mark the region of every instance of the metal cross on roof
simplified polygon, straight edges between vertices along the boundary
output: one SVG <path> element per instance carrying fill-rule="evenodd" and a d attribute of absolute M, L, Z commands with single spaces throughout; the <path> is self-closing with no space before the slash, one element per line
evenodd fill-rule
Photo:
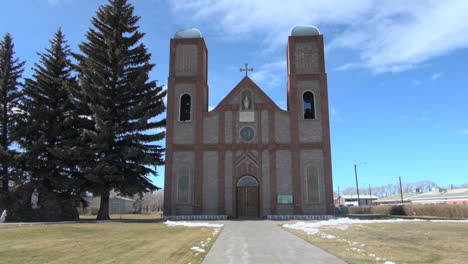
<path fill-rule="evenodd" d="M 245 71 L 246 75 L 247 77 L 248 75 L 248 71 L 254 72 L 252 71 L 255 69 L 251 68 L 249 70 L 248 65 L 246 62 L 245 67 L 243 70 L 241 67 L 240 72 L 241 72 Z"/>

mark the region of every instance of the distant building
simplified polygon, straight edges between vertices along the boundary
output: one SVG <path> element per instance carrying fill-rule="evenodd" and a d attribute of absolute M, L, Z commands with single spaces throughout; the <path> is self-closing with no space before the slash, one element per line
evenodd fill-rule
<path fill-rule="evenodd" d="M 468 188 L 464 188 L 449 190 L 437 187 L 429 192 L 424 193 L 413 196 L 409 198 L 412 204 L 468 204 Z"/>
<path fill-rule="evenodd" d="M 129 198 L 119 197 L 114 197 L 109 199 L 109 213 L 112 214 L 129 214 L 133 213 L 134 209 L 133 207 L 135 200 Z"/>
<path fill-rule="evenodd" d="M 338 206 L 342 205 L 349 206 L 358 206 L 358 196 L 356 195 L 340 195 L 335 200 L 335 205 Z M 377 196 L 373 195 L 359 195 L 359 205 L 364 206 L 366 206 L 373 205 L 373 201 L 377 200 L 378 198 Z"/>
<path fill-rule="evenodd" d="M 389 205 L 398 204 L 405 203 L 403 204 L 411 203 L 411 201 L 410 199 L 416 195 L 413 193 L 406 193 L 404 194 L 403 195 L 403 201 L 402 203 L 401 195 L 400 194 L 382 198 L 378 198 L 380 199 L 373 201 L 374 205 Z"/>

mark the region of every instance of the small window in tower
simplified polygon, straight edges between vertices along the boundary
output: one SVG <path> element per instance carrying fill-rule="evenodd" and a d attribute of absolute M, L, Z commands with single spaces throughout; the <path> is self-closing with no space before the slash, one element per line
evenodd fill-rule
<path fill-rule="evenodd" d="M 303 95 L 303 99 L 304 115 L 304 119 L 315 119 L 315 110 L 314 95 L 312 92 L 308 91 L 306 91 Z"/>
<path fill-rule="evenodd" d="M 191 96 L 188 94 L 184 94 L 181 96 L 180 103 L 180 121 L 190 121 L 191 119 Z"/>

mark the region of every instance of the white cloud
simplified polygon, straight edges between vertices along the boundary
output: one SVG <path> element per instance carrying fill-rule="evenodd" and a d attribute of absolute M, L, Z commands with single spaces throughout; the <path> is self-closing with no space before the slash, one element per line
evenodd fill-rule
<path fill-rule="evenodd" d="M 330 118 L 332 122 L 343 122 L 344 120 L 339 113 L 337 109 L 333 106 L 331 106 L 330 109 L 331 116 Z"/>
<path fill-rule="evenodd" d="M 458 131 L 458 134 L 468 135 L 468 129 L 462 129 Z"/>
<path fill-rule="evenodd" d="M 432 80 L 436 80 L 440 78 L 442 75 L 442 73 L 434 73 L 431 77 Z"/>
<path fill-rule="evenodd" d="M 284 59 L 280 59 L 271 63 L 267 63 L 259 66 L 257 70 L 255 67 L 253 73 L 250 74 L 250 78 L 266 90 L 268 90 L 274 87 L 278 87 L 280 85 L 284 86 L 286 82 L 286 62 Z"/>
<path fill-rule="evenodd" d="M 468 10 L 468 1 L 464 0 L 444 1 L 440 0 L 412 1 L 401 0 L 389 1 L 364 0 L 346 1 L 293 0 L 289 1 L 275 0 L 172 0 L 171 6 L 180 19 L 190 23 L 201 22 L 211 25 L 214 20 L 213 30 L 220 31 L 227 37 L 248 36 L 254 34 L 260 34 L 265 43 L 275 48 L 284 48 L 287 37 L 294 26 L 308 24 L 318 25 L 321 30 L 329 39 L 327 49 L 350 49 L 358 52 L 359 60 L 345 62 L 337 69 L 344 70 L 354 68 L 369 68 L 377 72 L 397 72 L 411 69 L 432 58 L 446 54 L 456 49 L 468 47 L 468 21 L 466 17 Z"/>
<path fill-rule="evenodd" d="M 208 109 L 208 111 L 213 111 L 211 110 L 215 109 L 216 106 L 209 106 Z"/>

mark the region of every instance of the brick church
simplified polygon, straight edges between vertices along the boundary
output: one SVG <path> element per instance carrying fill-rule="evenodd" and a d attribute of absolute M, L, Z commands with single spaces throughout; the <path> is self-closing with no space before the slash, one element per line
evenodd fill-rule
<path fill-rule="evenodd" d="M 189 215 L 219 215 L 237 218 L 248 217 L 263 217 L 279 215 L 334 215 L 331 160 L 327 78 L 325 71 L 323 37 L 317 28 L 310 26 L 300 26 L 293 29 L 287 45 L 287 110 L 282 110 L 248 76 L 244 77 L 213 111 L 208 110 L 209 89 L 207 84 L 208 52 L 201 32 L 196 29 L 178 31 L 170 43 L 170 68 L 168 86 L 167 115 L 167 144 L 165 174 L 164 216 Z"/>

